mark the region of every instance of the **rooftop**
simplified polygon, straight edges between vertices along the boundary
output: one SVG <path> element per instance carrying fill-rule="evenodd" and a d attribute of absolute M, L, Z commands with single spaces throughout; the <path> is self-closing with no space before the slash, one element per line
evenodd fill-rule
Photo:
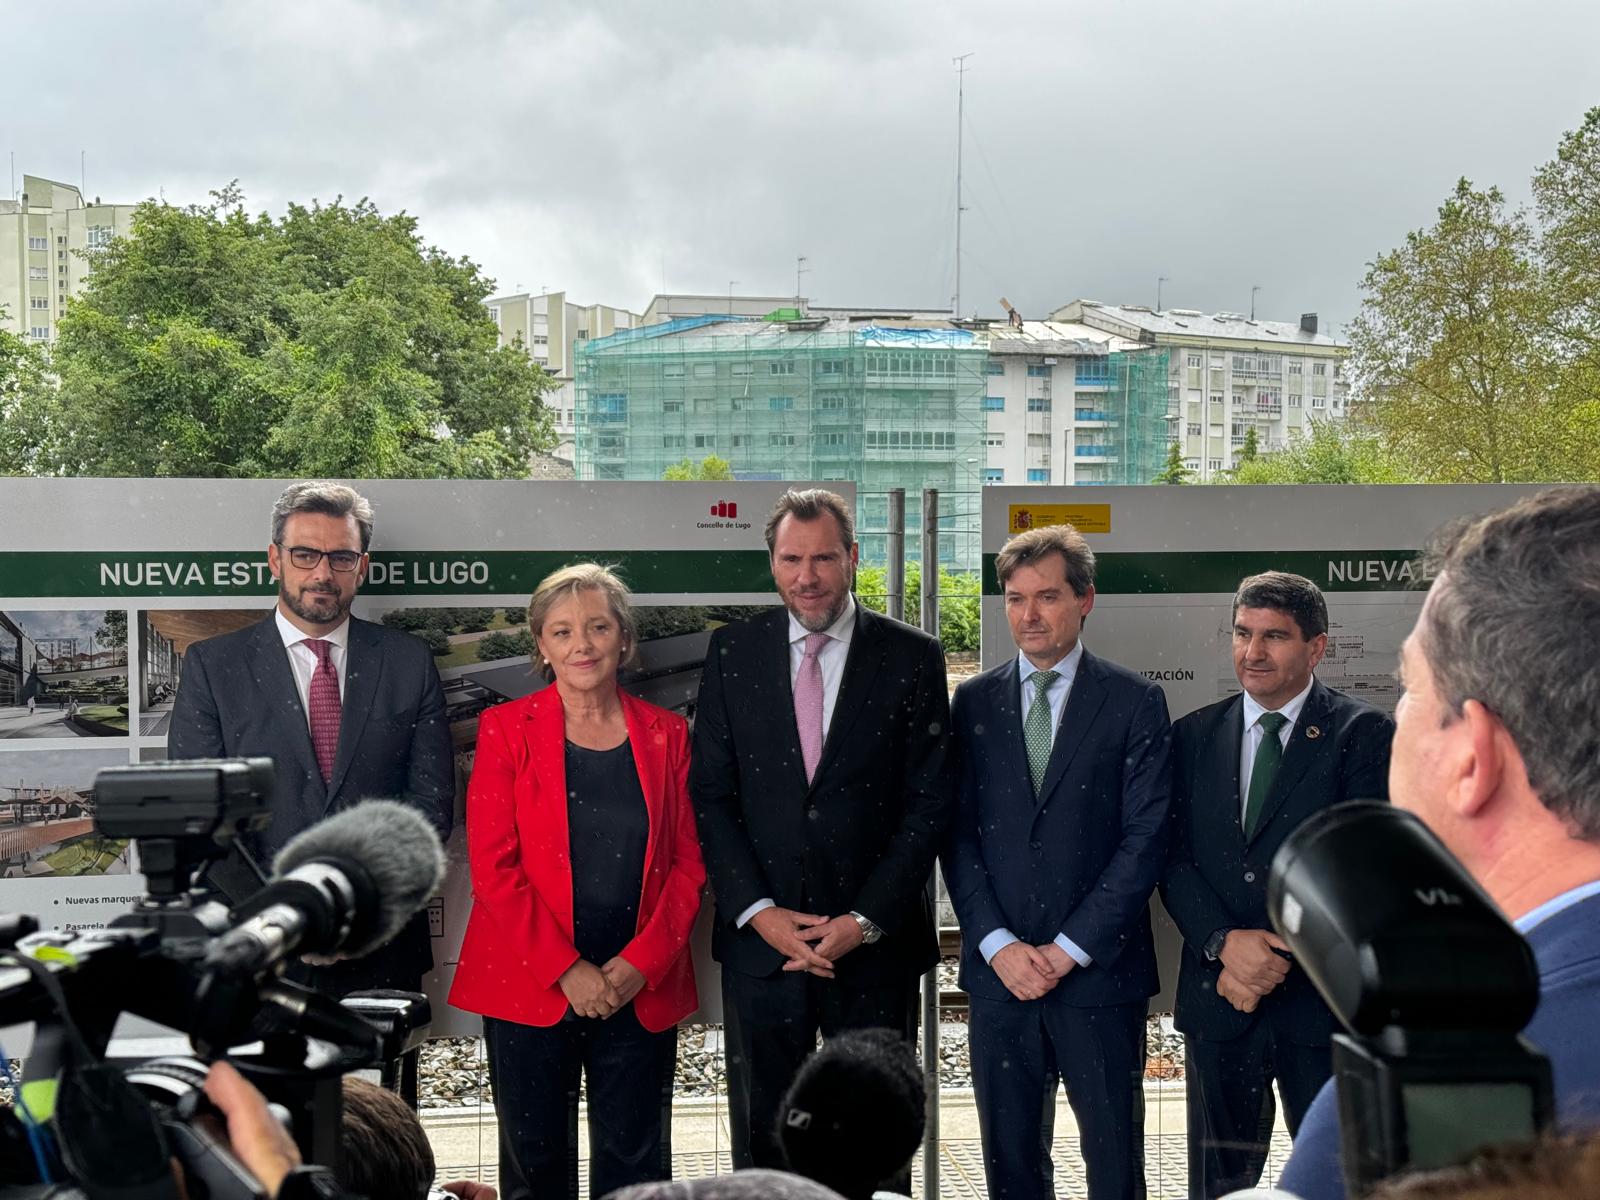
<path fill-rule="evenodd" d="M 1157 311 L 1147 306 L 1109 304 L 1081 299 L 1067 304 L 1051 315 L 1058 320 L 1116 323 L 1154 336 L 1202 337 L 1274 342 L 1331 348 L 1344 345 L 1326 332 L 1306 333 L 1297 322 L 1254 320 L 1237 313 L 1222 312 L 1206 314 L 1197 310 L 1168 308 Z"/>

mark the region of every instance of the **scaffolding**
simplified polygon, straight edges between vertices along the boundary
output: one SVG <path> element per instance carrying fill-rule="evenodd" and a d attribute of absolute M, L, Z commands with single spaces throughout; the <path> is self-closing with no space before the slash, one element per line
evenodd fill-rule
<path fill-rule="evenodd" d="M 702 316 L 641 327 L 581 345 L 576 368 L 575 463 L 579 479 L 660 480 L 670 465 L 715 455 L 728 461 L 740 480 L 851 480 L 857 485 L 858 535 L 866 562 L 884 562 L 888 490 L 902 487 L 910 496 L 932 487 L 949 497 L 939 545 L 939 560 L 951 570 L 976 570 L 980 559 L 977 500 L 984 461 L 986 334 L 943 324 L 877 323 L 778 312 L 763 320 Z M 921 556 L 920 537 L 908 530 L 907 553 L 914 561 Z"/>

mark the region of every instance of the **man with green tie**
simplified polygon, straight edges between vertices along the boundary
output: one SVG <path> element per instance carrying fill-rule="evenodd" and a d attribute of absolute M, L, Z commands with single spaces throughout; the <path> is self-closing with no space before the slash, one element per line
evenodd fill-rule
<path fill-rule="evenodd" d="M 1291 573 L 1268 572 L 1244 579 L 1232 601 L 1232 666 L 1244 692 L 1189 714 L 1173 725 L 1171 835 L 1161 897 L 1185 939 L 1176 1002 L 1176 1026 L 1186 1037 L 1186 1085 L 1190 1197 L 1211 1198 L 1257 1185 L 1265 1161 L 1276 1109 L 1271 1085 L 1276 1080 L 1291 1136 L 1331 1069 L 1330 1040 L 1336 1022 L 1306 974 L 1296 967 L 1266 918 L 1266 885 L 1272 856 L 1292 831 L 1313 814 L 1345 800 L 1386 798 L 1392 720 L 1372 705 L 1323 685 L 1312 673 L 1327 651 L 1328 614 L 1323 594 L 1311 580 Z"/>

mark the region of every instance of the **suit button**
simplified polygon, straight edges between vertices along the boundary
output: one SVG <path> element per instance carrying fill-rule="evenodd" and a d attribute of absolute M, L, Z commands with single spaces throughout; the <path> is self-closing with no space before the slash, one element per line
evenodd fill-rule
<path fill-rule="evenodd" d="M 1038 841 L 1030 842 L 1030 848 L 1034 851 L 1041 851 L 1043 847 L 1042 843 Z"/>
<path fill-rule="evenodd" d="M 818 810 L 814 807 L 809 807 L 807 810 L 807 819 L 814 820 L 818 819 Z"/>
<path fill-rule="evenodd" d="M 1244 881 L 1247 883 L 1251 883 L 1255 882 L 1256 876 L 1253 871 L 1246 871 L 1244 874 Z"/>

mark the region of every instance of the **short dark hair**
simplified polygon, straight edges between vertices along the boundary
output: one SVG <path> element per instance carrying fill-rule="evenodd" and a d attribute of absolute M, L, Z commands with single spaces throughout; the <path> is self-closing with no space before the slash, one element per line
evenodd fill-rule
<path fill-rule="evenodd" d="M 996 556 L 995 565 L 997 578 L 1003 590 L 1013 572 L 1022 566 L 1033 565 L 1052 554 L 1060 554 L 1064 560 L 1066 580 L 1076 596 L 1083 597 L 1093 585 L 1095 577 L 1095 555 L 1082 534 L 1070 524 L 1059 524 L 1031 529 L 1010 538 Z"/>
<path fill-rule="evenodd" d="M 765 527 L 765 539 L 770 555 L 774 554 L 778 528 L 783 518 L 790 515 L 805 523 L 830 514 L 837 522 L 846 555 L 855 543 L 855 528 L 853 515 L 848 504 L 841 495 L 822 489 L 791 490 L 783 494 L 773 507 Z"/>
<path fill-rule="evenodd" d="M 346 1076 L 341 1080 L 342 1104 L 338 1180 L 346 1191 L 384 1200 L 425 1200 L 437 1172 L 432 1149 L 417 1115 L 396 1094 L 358 1076 Z"/>
<path fill-rule="evenodd" d="M 777 1134 L 790 1169 L 838 1192 L 848 1200 L 867 1200 L 878 1186 L 905 1168 L 921 1143 L 925 1121 L 925 1090 L 922 1074 L 911 1047 L 902 1036 L 889 1028 L 852 1030 L 832 1037 L 802 1064 L 779 1108 Z"/>
<path fill-rule="evenodd" d="M 295 483 L 286 488 L 275 503 L 272 512 L 271 541 L 281 546 L 287 518 L 296 513 L 308 512 L 336 517 L 353 517 L 358 527 L 362 552 L 370 548 L 374 525 L 372 505 L 365 497 L 346 485 L 330 482 L 313 481 Z"/>
<path fill-rule="evenodd" d="M 1236 619 L 1239 608 L 1273 609 L 1289 615 L 1295 622 L 1306 641 L 1328 632 L 1329 624 L 1326 602 L 1321 589 L 1309 578 L 1288 572 L 1268 571 L 1245 578 L 1239 585 L 1233 600 L 1230 620 Z"/>
<path fill-rule="evenodd" d="M 1427 547 L 1425 575 L 1436 578 L 1417 637 L 1447 711 L 1459 716 L 1466 700 L 1477 699 L 1504 724 L 1525 762 L 1529 783 L 1547 809 L 1572 824 L 1584 839 L 1600 841 L 1600 677 L 1592 668 L 1600 655 L 1600 487 L 1564 487 L 1527 497 L 1507 509 L 1442 530 Z"/>

